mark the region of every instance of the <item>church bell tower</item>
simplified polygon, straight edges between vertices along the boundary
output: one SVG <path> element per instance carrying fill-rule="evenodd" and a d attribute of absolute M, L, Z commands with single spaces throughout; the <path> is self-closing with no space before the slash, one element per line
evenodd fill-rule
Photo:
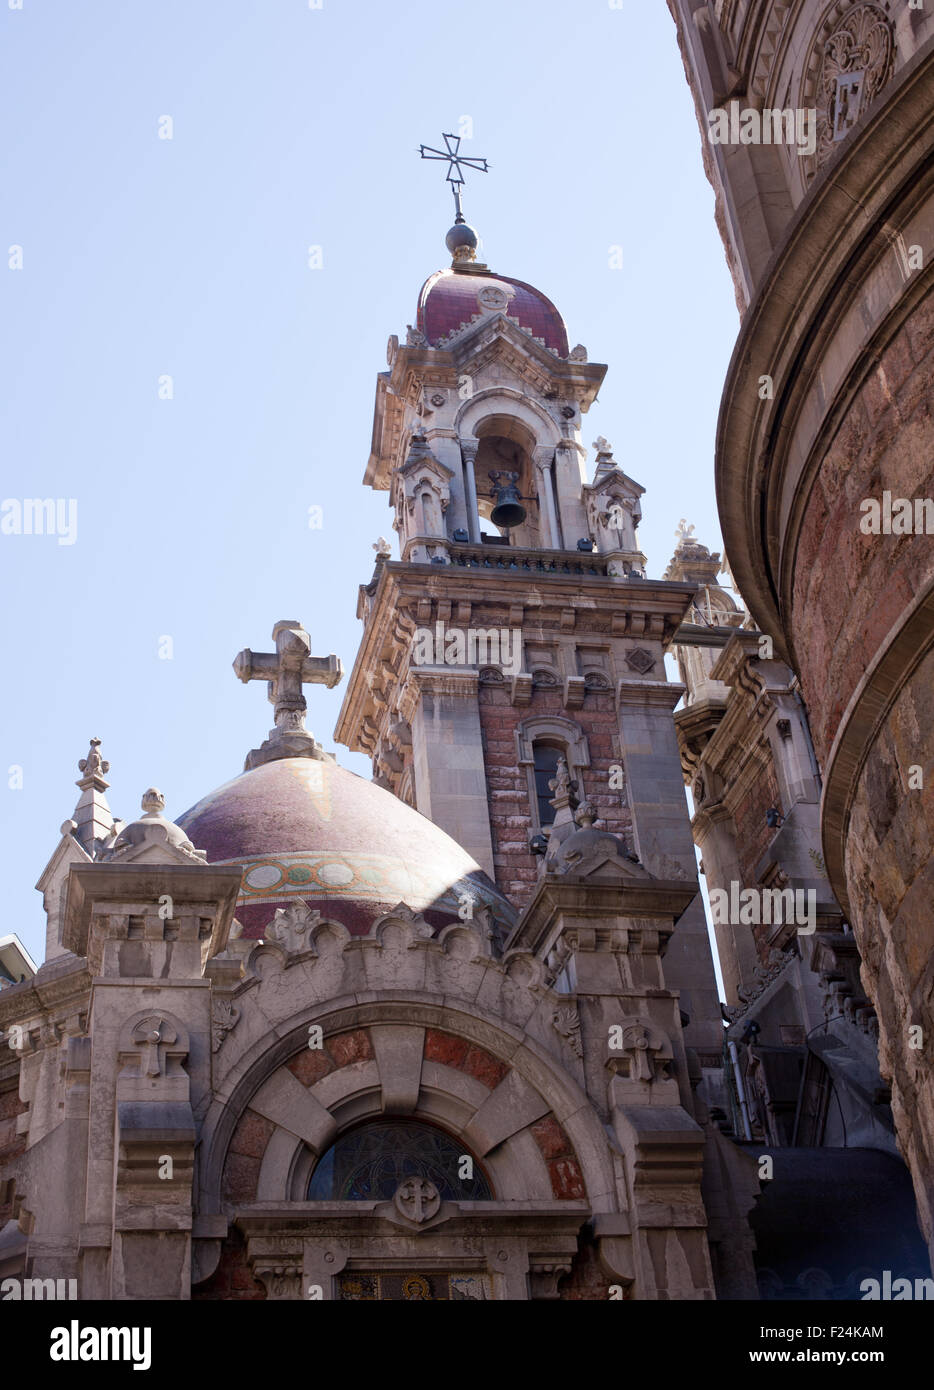
<path fill-rule="evenodd" d="M 650 875 L 696 885 L 696 865 L 672 711 L 684 688 L 667 680 L 663 658 L 693 602 L 695 584 L 647 579 L 637 535 L 644 489 L 618 465 L 605 438 L 599 438 L 590 482 L 581 426 L 608 370 L 570 342 L 561 314 L 544 293 L 477 260 L 478 236 L 462 217 L 456 152 L 452 164 L 457 220 L 445 238 L 452 264 L 427 278 L 404 342 L 389 338 L 386 370 L 378 375 L 371 452 L 363 481 L 389 495 L 400 558 L 380 539 L 373 576 L 359 591 L 358 615 L 365 628 L 335 733 L 337 741 L 372 757 L 375 780 L 457 839 L 519 910 L 529 904 L 541 875 L 556 815 L 555 782 L 566 763 L 571 809 L 582 803 Z M 698 894 L 680 919 L 666 957 L 666 980 L 679 991 L 689 1040 L 705 1066 L 719 1068 L 722 1030 L 702 902 Z"/>

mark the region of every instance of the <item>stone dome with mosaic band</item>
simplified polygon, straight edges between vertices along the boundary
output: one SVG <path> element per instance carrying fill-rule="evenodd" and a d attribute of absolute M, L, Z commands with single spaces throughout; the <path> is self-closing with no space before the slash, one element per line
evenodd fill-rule
<path fill-rule="evenodd" d="M 267 679 L 276 722 L 266 742 L 247 756 L 244 772 L 205 797 L 178 819 L 178 825 L 211 865 L 239 865 L 243 876 L 236 911 L 245 938 L 260 938 L 279 909 L 308 908 L 342 924 L 354 935 L 366 935 L 375 920 L 402 903 L 435 930 L 488 908 L 489 922 L 512 923 L 514 912 L 473 858 L 440 828 L 386 790 L 339 766 L 305 727 L 302 683 L 336 684 L 343 672 L 337 657 L 311 658 L 309 636 L 297 622 L 280 622 L 273 631 L 276 654 L 240 653 L 233 666 L 241 680 Z"/>

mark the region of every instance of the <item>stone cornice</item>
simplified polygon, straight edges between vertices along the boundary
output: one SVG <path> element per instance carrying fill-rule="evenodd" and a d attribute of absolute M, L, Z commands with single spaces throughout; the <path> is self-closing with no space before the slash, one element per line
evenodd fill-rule
<path fill-rule="evenodd" d="M 109 904 L 114 915 L 130 914 L 137 904 L 150 903 L 155 914 L 163 895 L 170 894 L 175 909 L 187 906 L 195 910 L 203 905 L 213 910 L 214 923 L 209 950 L 210 956 L 224 949 L 241 884 L 241 871 L 238 866 L 189 865 L 157 863 L 120 865 L 115 862 L 74 866 L 69 877 L 63 922 L 63 944 L 77 956 L 86 956 L 93 909 L 100 902 Z"/>
<path fill-rule="evenodd" d="M 410 668 L 398 669 L 395 679 L 374 690 L 368 674 L 381 669 L 388 650 L 396 656 L 409 641 L 416 624 L 429 626 L 439 619 L 439 605 L 445 606 L 440 618 L 450 627 L 471 625 L 471 616 L 482 604 L 504 608 L 503 626 L 522 627 L 526 636 L 535 630 L 537 613 L 560 612 L 562 629 L 574 631 L 577 624 L 588 633 L 606 628 L 612 636 L 656 640 L 669 645 L 693 599 L 694 586 L 669 582 L 550 572 L 472 569 L 466 571 L 452 566 L 385 561 L 378 569 L 363 638 L 348 678 L 345 695 L 334 731 L 335 742 L 372 754 L 379 726 L 388 709 L 397 708 Z M 649 699 L 673 707 L 684 688 L 664 682 L 622 681 L 622 700 Z M 580 560 L 575 552 L 542 552 L 543 557 Z M 491 621 L 473 618 L 473 626 L 489 626 Z"/>
<path fill-rule="evenodd" d="M 475 696 L 479 688 L 479 671 L 473 668 L 414 666 L 409 669 L 409 679 L 416 681 L 424 692 L 439 695 L 452 695 L 462 697 Z"/>
<path fill-rule="evenodd" d="M 726 708 L 726 701 L 705 699 L 685 706 L 673 715 L 681 755 L 682 767 L 686 780 L 694 780 L 699 764 L 705 753 L 707 743 L 723 718 Z"/>
<path fill-rule="evenodd" d="M 858 299 L 858 313 L 870 306 L 876 317 L 871 329 L 862 321 L 862 351 L 852 363 L 834 362 L 834 382 L 821 382 L 833 405 L 808 424 L 832 428 L 881 348 L 934 279 L 934 262 L 905 285 L 898 273 L 891 242 L 934 183 L 934 43 L 929 43 L 893 80 L 862 128 L 857 129 L 814 184 L 797 210 L 745 316 L 728 371 L 718 423 L 716 455 L 717 496 L 726 551 L 738 587 L 758 623 L 775 637 L 777 650 L 794 660 L 781 629 L 787 621 L 796 536 L 823 440 L 816 431 L 804 457 L 796 457 L 797 480 L 785 476 L 803 410 L 815 408 L 809 394 L 844 314 Z M 887 285 L 866 296 L 865 281 L 886 258 Z M 758 381 L 765 374 L 774 380 L 774 400 L 759 400 Z M 795 513 L 790 522 L 780 500 L 794 487 Z"/>
<path fill-rule="evenodd" d="M 640 927 L 627 927 L 627 923 L 637 918 L 642 923 L 647 919 L 657 922 L 655 932 L 666 940 L 699 891 L 698 881 L 634 877 L 630 882 L 567 874 L 560 877 L 543 876 L 507 944 L 507 950 L 520 949 L 536 953 L 548 942 L 558 919 L 566 914 L 576 928 L 586 925 L 598 933 L 604 928 L 620 941 L 613 949 L 626 949 L 623 941 L 628 931 L 637 936 Z"/>
<path fill-rule="evenodd" d="M 46 963 L 33 979 L 0 991 L 0 1028 L 15 1020 L 20 1020 L 39 1014 L 43 1015 L 51 1013 L 62 1018 L 86 1007 L 91 987 L 91 977 L 86 960 L 69 953 Z"/>
<path fill-rule="evenodd" d="M 617 706 L 652 707 L 672 710 L 686 692 L 686 687 L 680 683 L 621 678 L 616 685 L 616 696 Z"/>

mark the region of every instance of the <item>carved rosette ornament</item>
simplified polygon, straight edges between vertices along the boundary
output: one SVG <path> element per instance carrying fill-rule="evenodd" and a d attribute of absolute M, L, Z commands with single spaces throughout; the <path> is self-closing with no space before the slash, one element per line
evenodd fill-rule
<path fill-rule="evenodd" d="M 836 21 L 830 19 L 815 41 L 802 93 L 801 106 L 817 110 L 817 145 L 815 155 L 807 161 L 807 176 L 810 180 L 877 97 L 892 75 L 895 55 L 894 29 L 884 9 L 877 4 L 856 4 Z"/>

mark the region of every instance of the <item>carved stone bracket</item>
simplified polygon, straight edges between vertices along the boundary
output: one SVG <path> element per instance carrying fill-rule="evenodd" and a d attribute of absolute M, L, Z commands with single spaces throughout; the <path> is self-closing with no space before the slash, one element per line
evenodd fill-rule
<path fill-rule="evenodd" d="M 530 1263 L 529 1281 L 532 1300 L 556 1300 L 560 1297 L 557 1286 L 560 1279 L 571 1272 L 571 1262 L 539 1262 L 533 1259 Z"/>
<path fill-rule="evenodd" d="M 298 1300 L 301 1296 L 302 1270 L 301 1264 L 257 1264 L 254 1269 L 254 1274 L 266 1287 L 268 1301 Z"/>

